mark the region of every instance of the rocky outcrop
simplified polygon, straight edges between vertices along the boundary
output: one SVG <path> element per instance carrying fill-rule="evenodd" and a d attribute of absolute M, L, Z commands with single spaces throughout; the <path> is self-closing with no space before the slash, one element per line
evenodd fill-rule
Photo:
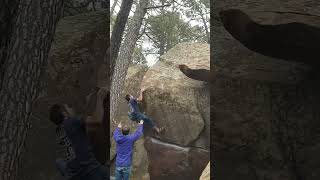
<path fill-rule="evenodd" d="M 32 124 L 26 143 L 26 152 L 23 156 L 23 164 L 19 179 L 30 180 L 53 180 L 60 179 L 55 164 L 55 150 L 56 146 L 55 137 L 55 127 L 48 119 L 48 110 L 51 105 L 55 103 L 67 103 L 73 106 L 78 114 L 89 114 L 93 112 L 95 108 L 95 104 L 91 105 L 88 109 L 85 109 L 86 96 L 95 91 L 96 87 L 106 86 L 108 78 L 105 73 L 109 71 L 104 58 L 109 39 L 109 35 L 106 31 L 108 24 L 107 18 L 107 13 L 98 11 L 93 13 L 79 15 L 65 18 L 59 21 L 53 43 L 50 51 L 48 69 L 43 81 L 47 83 L 47 87 L 43 91 L 40 98 L 34 104 L 31 118 Z"/>
<path fill-rule="evenodd" d="M 238 38 L 247 27 L 240 24 L 247 21 L 238 19 L 236 26 L 241 28 L 230 30 L 220 18 L 220 12 L 230 9 L 240 9 L 256 22 L 265 25 L 273 25 L 294 22 L 303 23 L 314 26 L 319 26 L 320 9 L 316 8 L 317 1 L 255 1 L 248 1 L 228 0 L 216 2 L 212 9 L 213 17 L 212 27 L 214 40 L 211 45 L 212 49 L 212 61 L 219 75 L 211 86 L 211 104 L 212 130 L 212 145 L 214 149 L 214 155 L 213 159 L 215 164 L 213 172 L 216 179 L 232 180 L 236 179 L 243 180 L 260 179 L 279 180 L 301 180 L 305 179 L 312 180 L 319 179 L 319 161 L 315 152 L 319 150 L 319 113 L 318 109 L 320 96 L 319 91 L 319 75 L 312 70 L 318 68 L 308 66 L 309 59 L 302 59 L 298 62 L 289 56 L 276 58 L 263 52 L 269 49 L 256 50 L 251 48 L 242 41 L 248 37 Z M 301 43 L 297 37 L 295 44 Z M 271 44 L 267 44 L 262 48 L 268 48 Z M 265 40 L 273 37 L 264 36 Z"/>
<path fill-rule="evenodd" d="M 162 56 L 158 62 L 147 71 L 141 83 L 141 87 L 145 89 L 144 96 L 143 109 L 147 115 L 151 117 L 158 126 L 166 126 L 165 131 L 160 135 L 155 135 L 151 132 L 147 134 L 148 139 L 144 142 L 148 153 L 150 178 L 155 180 L 168 179 L 198 179 L 209 160 L 210 123 L 209 96 L 209 84 L 205 82 L 196 80 L 189 78 L 182 73 L 177 66 L 179 64 L 184 64 L 191 68 L 200 69 L 210 69 L 209 62 L 209 45 L 198 43 L 184 43 L 178 45 Z"/>
<path fill-rule="evenodd" d="M 239 41 L 246 47 L 251 50 L 259 53 L 263 55 L 295 62 L 301 62 L 310 65 L 319 66 L 320 64 L 316 58 L 320 49 L 318 43 L 320 40 L 320 29 L 319 22 L 320 24 L 319 16 L 312 15 L 304 13 L 287 13 L 265 12 L 259 13 L 255 12 L 250 14 L 250 11 L 246 13 L 238 9 L 230 9 L 219 12 L 224 27 L 233 37 Z M 256 19 L 251 18 L 251 14 Z"/>
<path fill-rule="evenodd" d="M 160 180 L 195 179 L 199 179 L 200 176 L 208 161 L 210 157 L 210 153 L 206 150 L 200 148 L 184 147 L 166 143 L 153 138 L 148 137 L 145 143 L 146 148 L 148 152 L 149 160 L 149 170 L 151 179 Z"/>
<path fill-rule="evenodd" d="M 84 107 L 86 100 L 86 96 L 97 89 L 95 88 L 108 85 L 107 73 L 109 70 L 104 58 L 108 43 L 109 38 L 106 32 L 107 22 L 105 19 L 107 14 L 104 12 L 95 12 L 97 13 L 82 14 L 80 15 L 67 17 L 60 21 L 56 31 L 55 39 L 50 51 L 49 58 L 48 75 L 46 81 L 48 81 L 48 95 L 51 97 L 57 97 L 68 103 L 73 105 L 78 115 L 90 111 Z"/>
<path fill-rule="evenodd" d="M 205 44 L 189 44 L 188 43 L 178 45 L 163 56 L 162 56 L 160 61 L 150 68 L 143 79 L 141 86 L 146 89 L 144 95 L 145 100 L 144 109 L 147 114 L 150 115 L 159 126 L 166 126 L 166 131 L 161 139 L 166 141 L 184 146 L 190 145 L 195 142 L 202 132 L 208 129 L 206 125 L 209 125 L 209 107 L 207 106 L 209 103 L 209 93 L 208 84 L 204 82 L 191 79 L 184 75 L 176 66 L 179 64 L 185 64 L 192 68 L 204 68 L 209 69 L 209 45 Z M 209 136 L 208 130 L 206 131 L 207 138 Z M 207 102 L 199 102 L 198 100 Z M 205 144 L 201 147 L 205 148 Z M 201 104 L 204 106 L 200 108 Z"/>

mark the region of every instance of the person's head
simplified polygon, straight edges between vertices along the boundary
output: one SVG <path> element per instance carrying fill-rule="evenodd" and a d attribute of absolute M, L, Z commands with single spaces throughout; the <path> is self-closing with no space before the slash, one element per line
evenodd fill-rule
<path fill-rule="evenodd" d="M 63 106 L 59 104 L 55 104 L 51 106 L 50 111 L 49 117 L 50 121 L 57 125 L 61 124 L 66 116 L 67 115 L 65 110 Z"/>
<path fill-rule="evenodd" d="M 121 129 L 123 135 L 128 135 L 130 131 L 130 128 L 126 125 L 124 125 Z"/>
<path fill-rule="evenodd" d="M 125 97 L 125 98 L 129 103 L 131 95 L 129 94 L 128 93 Z"/>

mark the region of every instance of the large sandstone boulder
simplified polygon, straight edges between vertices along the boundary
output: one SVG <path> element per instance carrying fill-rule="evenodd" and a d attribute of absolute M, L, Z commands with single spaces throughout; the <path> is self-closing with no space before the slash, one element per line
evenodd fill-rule
<path fill-rule="evenodd" d="M 98 11 L 87 14 L 82 14 L 65 18 L 59 21 L 53 43 L 50 51 L 48 69 L 43 81 L 47 83 L 47 88 L 43 89 L 41 96 L 34 104 L 31 118 L 32 126 L 26 141 L 26 151 L 23 157 L 22 171 L 19 179 L 28 180 L 55 180 L 60 178 L 55 165 L 55 150 L 56 146 L 55 137 L 55 126 L 48 120 L 48 110 L 51 105 L 55 103 L 67 103 L 72 105 L 79 114 L 92 113 L 95 108 L 94 104 L 89 109 L 85 109 L 85 101 L 88 94 L 95 91 L 96 87 L 106 86 L 108 77 L 103 77 L 108 70 L 104 57 L 107 47 L 109 39 L 109 34 L 107 33 L 108 23 L 107 13 Z"/>
<path fill-rule="evenodd" d="M 176 46 L 167 53 L 161 57 L 160 61 L 150 68 L 143 79 L 141 86 L 146 89 L 144 95 L 145 100 L 144 109 L 147 114 L 160 126 L 165 126 L 166 130 L 161 139 L 172 143 L 174 143 L 185 146 L 191 145 L 194 141 L 195 142 L 203 131 L 208 130 L 209 120 L 209 87 L 207 83 L 191 79 L 186 76 L 175 66 L 179 64 L 185 64 L 192 68 L 199 68 L 210 69 L 209 46 L 208 44 L 195 43 L 195 44 L 184 43 Z M 209 136 L 209 131 L 205 131 L 208 138 Z"/>
<path fill-rule="evenodd" d="M 164 55 L 158 63 L 148 69 L 141 66 L 131 66 L 128 71 L 122 95 L 124 97 L 126 93 L 138 96 L 140 91 L 140 87 L 145 88 L 144 97 L 144 102 L 141 106 L 141 110 L 154 119 L 157 124 L 166 126 L 166 131 L 159 136 L 154 134 L 150 128 L 146 126 L 144 136 L 135 143 L 135 148 L 133 160 L 133 169 L 131 179 L 137 180 L 186 179 L 199 179 L 202 171 L 209 161 L 209 139 L 210 133 L 209 129 L 210 125 L 209 113 L 209 85 L 204 82 L 191 79 L 185 76 L 175 65 L 180 64 L 185 64 L 192 68 L 200 68 L 209 69 L 209 48 L 208 44 L 193 43 L 195 44 L 185 43 L 177 46 Z M 123 97 L 121 100 L 116 118 L 117 122 L 122 121 L 129 125 L 132 133 L 135 129 L 137 124 L 128 120 L 128 108 L 127 103 Z M 112 140 L 111 159 L 114 159 L 115 149 L 115 142 Z M 111 172 L 114 173 L 114 160 Z"/>
<path fill-rule="evenodd" d="M 184 75 L 175 65 L 185 64 L 191 68 L 200 69 L 209 69 L 209 45 L 198 43 L 184 43 L 176 46 L 161 57 L 159 61 L 147 71 L 141 83 L 141 87 L 145 89 L 144 96 L 143 109 L 147 115 L 153 119 L 158 126 L 166 126 L 165 131 L 159 135 L 152 133 L 144 133 L 148 137 L 145 144 L 148 154 L 150 178 L 154 180 L 171 179 L 198 179 L 209 160 L 210 119 L 209 118 L 210 111 L 209 92 L 209 84 L 205 82 L 191 79 Z"/>
<path fill-rule="evenodd" d="M 304 1 L 300 0 L 276 1 L 249 0 L 245 2 L 237 0 L 228 0 L 215 3 L 212 10 L 213 17 L 212 27 L 214 40 L 210 46 L 214 48 L 212 61 L 220 75 L 211 87 L 211 106 L 213 127 L 212 140 L 214 151 L 214 165 L 215 178 L 224 180 L 243 179 L 293 180 L 304 179 L 312 180 L 319 179 L 319 159 L 315 152 L 319 152 L 319 113 L 319 77 L 313 76 L 308 66 L 303 64 L 303 60 L 299 63 L 288 60 L 274 58 L 262 55 L 247 48 L 227 31 L 220 20 L 219 13 L 224 10 L 231 9 L 241 9 L 257 22 L 263 24 L 278 24 L 292 22 L 300 22 L 319 27 L 320 8 L 316 8 L 317 1 Z"/>

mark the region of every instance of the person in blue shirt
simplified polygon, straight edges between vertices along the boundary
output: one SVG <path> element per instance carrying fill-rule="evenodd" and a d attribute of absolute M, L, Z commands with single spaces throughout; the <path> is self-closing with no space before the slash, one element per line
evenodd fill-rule
<path fill-rule="evenodd" d="M 130 130 L 131 129 L 127 126 L 125 125 L 122 127 L 121 121 L 118 125 L 114 132 L 114 139 L 116 143 L 116 168 L 115 172 L 116 180 L 129 180 L 131 170 L 133 151 L 135 141 L 139 139 L 142 136 L 143 132 L 143 122 L 141 119 L 134 134 L 129 134 Z"/>
<path fill-rule="evenodd" d="M 138 106 L 138 101 L 143 101 L 143 90 L 141 90 L 140 95 L 140 97 L 136 99 L 132 95 L 128 94 L 125 97 L 126 101 L 127 100 L 129 108 L 130 108 L 129 117 L 130 119 L 134 121 L 143 120 L 145 124 L 152 127 L 157 133 L 161 133 L 164 129 L 163 127 L 160 128 L 156 126 L 153 120 L 144 114 L 140 112 L 140 110 Z"/>
<path fill-rule="evenodd" d="M 92 126 L 102 125 L 96 122 L 86 122 L 81 119 L 75 117 L 72 109 L 67 105 L 54 104 L 50 109 L 50 121 L 56 125 L 56 135 L 58 147 L 58 153 L 62 156 L 56 160 L 56 165 L 61 174 L 65 179 L 70 180 L 105 180 L 109 179 L 109 170 L 102 165 L 96 158 L 94 153 L 85 128 L 89 125 Z"/>

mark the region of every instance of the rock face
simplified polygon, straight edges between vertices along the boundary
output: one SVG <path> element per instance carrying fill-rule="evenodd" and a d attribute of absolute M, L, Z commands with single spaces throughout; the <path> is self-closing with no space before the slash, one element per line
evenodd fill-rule
<path fill-rule="evenodd" d="M 23 156 L 23 165 L 20 179 L 27 180 L 53 180 L 60 179 L 55 164 L 55 150 L 56 146 L 55 137 L 55 126 L 48 120 L 48 111 L 50 106 L 55 103 L 66 103 L 70 104 L 74 107 L 78 114 L 92 113 L 95 108 L 94 105 L 85 110 L 86 96 L 90 93 L 95 91 L 96 87 L 106 86 L 108 78 L 105 73 L 109 71 L 103 59 L 106 51 L 109 39 L 109 34 L 107 34 L 108 20 L 106 12 L 96 12 L 85 14 L 64 18 L 59 22 L 49 56 L 48 70 L 46 75 L 43 80 L 48 83 L 41 96 L 33 106 L 33 113 L 31 117 L 32 127 L 29 132 L 26 145 L 26 152 Z"/>
<path fill-rule="evenodd" d="M 290 1 L 270 1 L 250 0 L 245 2 L 237 0 L 228 0 L 215 3 L 212 10 L 213 16 L 212 27 L 214 40 L 211 45 L 213 54 L 212 62 L 220 75 L 211 86 L 211 113 L 213 130 L 211 139 L 214 150 L 214 170 L 216 179 L 231 180 L 235 179 L 242 180 L 260 179 L 277 180 L 300 180 L 304 179 L 315 180 L 320 178 L 319 169 L 320 160 L 315 152 L 319 152 L 319 101 L 320 97 L 319 90 L 319 76 L 315 71 L 316 67 L 309 67 L 302 58 L 300 63 L 292 62 L 289 58 L 278 59 L 262 55 L 249 49 L 235 38 L 234 34 L 226 30 L 219 17 L 219 12 L 230 9 L 240 9 L 256 22 L 265 25 L 272 25 L 293 22 L 301 22 L 314 26 L 319 26 L 320 8 L 316 8 L 318 1 Z M 244 21 L 239 20 L 237 27 L 244 27 L 240 24 Z M 244 30 L 240 28 L 238 32 Z"/>
<path fill-rule="evenodd" d="M 95 12 L 97 13 L 82 14 L 80 15 L 67 17 L 59 22 L 59 26 L 56 30 L 56 34 L 55 39 L 50 51 L 49 60 L 48 75 L 47 79 L 48 83 L 48 93 L 50 97 L 57 97 L 73 105 L 78 115 L 91 110 L 84 109 L 85 99 L 88 94 L 95 91 L 96 87 L 106 86 L 108 83 L 107 73 L 109 70 L 107 64 L 103 60 L 107 47 L 109 38 L 107 32 L 107 19 L 103 19 L 108 15 L 104 12 Z"/>
<path fill-rule="evenodd" d="M 146 89 L 144 96 L 146 102 L 144 105 L 144 109 L 146 114 L 150 115 L 159 126 L 166 126 L 167 128 L 165 134 L 160 138 L 163 140 L 185 146 L 191 145 L 194 141 L 195 142 L 202 132 L 209 123 L 209 98 L 208 84 L 188 78 L 175 66 L 178 64 L 185 64 L 192 68 L 204 68 L 209 69 L 209 46 L 206 44 L 186 44 L 188 43 L 178 45 L 163 56 L 162 55 L 161 60 L 148 70 L 142 82 L 141 86 Z M 199 103 L 198 99 L 205 102 Z M 208 130 L 205 134 L 209 136 Z"/>
<path fill-rule="evenodd" d="M 208 83 L 191 79 L 185 76 L 175 65 L 180 64 L 187 64 L 190 68 L 201 69 L 209 69 L 209 45 L 196 43 L 192 44 L 184 43 L 177 46 L 160 58 L 162 59 L 149 69 L 139 66 L 133 66 L 129 68 L 123 93 L 123 98 L 127 94 L 138 96 L 140 91 L 140 87 L 145 88 L 144 97 L 144 101 L 140 108 L 160 126 L 166 126 L 165 132 L 157 137 L 150 128 L 145 126 L 144 137 L 135 143 L 135 148 L 133 160 L 133 169 L 131 179 L 142 180 L 198 179 L 209 160 L 210 123 L 209 114 L 209 87 Z M 128 119 L 128 109 L 127 102 L 122 98 L 120 104 L 116 120 L 124 122 L 131 127 L 131 133 L 135 130 L 136 124 Z M 111 159 L 114 159 L 115 143 L 113 139 L 111 153 Z M 114 163 L 111 172 L 114 173 Z"/>
<path fill-rule="evenodd" d="M 140 85 L 143 78 L 148 69 L 146 66 L 138 65 L 134 65 L 129 68 L 127 74 L 123 92 L 122 95 L 123 98 L 120 98 L 118 113 L 115 120 L 127 124 L 130 128 L 130 132 L 132 133 L 136 130 L 137 124 L 128 119 L 128 108 L 126 100 L 124 98 L 126 94 L 130 94 L 134 96 L 138 96 L 140 89 Z M 131 175 L 130 179 L 135 180 L 148 180 L 150 179 L 148 171 L 148 167 L 149 165 L 148 161 L 147 152 L 144 146 L 144 136 L 135 143 L 135 148 L 133 156 L 133 162 Z M 111 152 L 110 157 L 113 161 L 111 170 L 111 174 L 114 174 L 114 170 L 115 162 L 114 158 L 115 156 L 115 142 L 112 137 L 111 145 L 112 145 L 110 152 Z M 110 131 L 114 131 L 113 127 Z"/>
<path fill-rule="evenodd" d="M 199 179 L 203 169 L 205 168 L 206 164 L 210 157 L 208 151 L 198 148 L 182 147 L 170 144 L 165 143 L 156 139 L 150 138 L 148 137 L 147 141 L 145 142 L 148 153 L 148 155 L 150 158 L 149 168 L 150 174 L 151 179 L 161 180 L 165 180 L 190 179 Z"/>
<path fill-rule="evenodd" d="M 135 150 L 133 160 L 133 172 L 131 178 L 139 180 L 160 180 L 198 179 L 209 160 L 210 155 L 209 150 L 210 135 L 209 102 L 209 87 L 208 83 L 191 79 L 186 76 L 175 66 L 179 64 L 185 64 L 192 68 L 210 69 L 209 64 L 209 44 L 195 44 L 184 43 L 177 46 L 161 57 L 161 60 L 148 69 L 138 66 L 130 67 L 126 78 L 125 87 L 122 96 L 126 94 L 139 95 L 140 87 L 145 88 L 144 97 L 144 101 L 140 108 L 160 126 L 166 126 L 165 132 L 158 137 L 147 127 L 145 127 L 144 137 L 135 143 Z M 122 97 L 116 120 L 126 122 L 131 128 L 133 133 L 137 124 L 128 120 L 128 110 L 127 102 Z M 115 153 L 114 140 L 112 143 L 111 158 L 113 158 Z M 114 166 L 110 172 L 114 173 Z"/>
<path fill-rule="evenodd" d="M 210 122 L 209 116 L 210 112 L 209 107 L 209 84 L 205 82 L 191 79 L 186 76 L 175 66 L 179 64 L 186 64 L 189 68 L 209 69 L 209 45 L 197 43 L 192 44 L 184 43 L 175 47 L 161 57 L 159 61 L 146 72 L 141 84 L 142 88 L 145 88 L 143 108 L 146 114 L 153 119 L 158 126 L 165 126 L 166 130 L 160 135 L 150 139 L 145 142 L 145 146 L 148 152 L 149 166 L 149 172 L 152 180 L 173 179 L 198 179 L 209 160 Z M 153 137 L 153 133 L 147 133 L 148 138 Z"/>

